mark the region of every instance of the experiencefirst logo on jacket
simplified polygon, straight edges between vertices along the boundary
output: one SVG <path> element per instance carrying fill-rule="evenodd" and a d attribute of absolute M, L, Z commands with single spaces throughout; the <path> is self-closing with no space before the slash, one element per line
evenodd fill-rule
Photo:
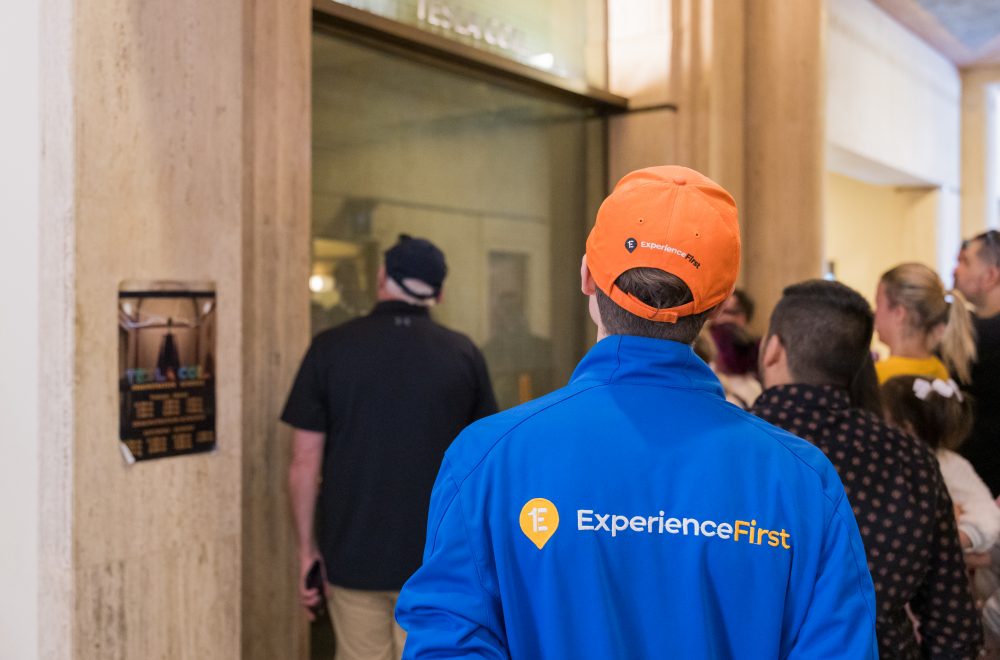
<path fill-rule="evenodd" d="M 735 520 L 731 522 L 718 522 L 687 517 L 666 517 L 665 511 L 660 510 L 657 515 L 626 515 L 611 513 L 601 513 L 591 509 L 576 509 L 576 531 L 609 535 L 612 539 L 625 535 L 664 535 L 705 537 L 725 541 L 790 550 L 790 535 L 785 529 L 777 530 L 768 529 L 758 524 L 757 520 Z M 519 519 L 521 531 L 540 551 L 559 528 L 559 511 L 552 501 L 544 498 L 532 498 L 522 508 Z"/>

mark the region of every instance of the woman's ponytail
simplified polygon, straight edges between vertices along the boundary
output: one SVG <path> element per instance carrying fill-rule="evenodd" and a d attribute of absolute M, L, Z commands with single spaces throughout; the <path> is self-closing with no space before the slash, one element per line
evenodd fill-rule
<path fill-rule="evenodd" d="M 950 294 L 952 298 L 947 315 L 940 341 L 939 349 L 943 360 L 951 371 L 964 383 L 969 383 L 971 379 L 971 367 L 976 358 L 975 332 L 969 308 L 963 295 L 958 290 L 952 290 Z"/>

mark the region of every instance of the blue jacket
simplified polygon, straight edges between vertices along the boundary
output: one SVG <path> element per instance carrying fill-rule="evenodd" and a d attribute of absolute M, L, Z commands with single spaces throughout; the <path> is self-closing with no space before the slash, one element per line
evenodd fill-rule
<path fill-rule="evenodd" d="M 649 658 L 876 658 L 873 588 L 858 528 L 835 470 L 819 449 L 726 403 L 719 381 L 688 346 L 669 341 L 614 335 L 599 342 L 583 359 L 567 386 L 540 399 L 477 422 L 466 429 L 448 450 L 433 491 L 423 565 L 407 582 L 398 601 L 396 618 L 408 634 L 404 658 L 630 659 Z"/>

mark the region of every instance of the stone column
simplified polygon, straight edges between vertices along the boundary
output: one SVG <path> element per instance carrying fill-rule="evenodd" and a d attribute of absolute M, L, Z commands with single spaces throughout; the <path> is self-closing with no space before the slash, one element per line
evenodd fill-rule
<path fill-rule="evenodd" d="M 298 561 L 286 485 L 291 441 L 291 430 L 278 422 L 281 407 L 309 339 L 309 311 L 311 160 L 311 3 L 306 0 L 245 0 L 244 33 L 242 204 L 241 316 L 242 342 L 240 359 L 243 370 L 240 392 L 243 426 L 241 483 L 242 547 L 241 578 L 242 592 L 241 643 L 243 660 L 307 657 L 309 631 L 297 600 Z"/>
<path fill-rule="evenodd" d="M 16 42 L 29 83 L 23 110 L 40 121 L 20 124 L 25 188 L 21 197 L 38 203 L 4 228 L 17 238 L 8 244 L 21 255 L 5 279 L 25 294 L 19 333 L 38 337 L 31 346 L 12 336 L 5 350 L 25 364 L 22 392 L 5 397 L 17 410 L 8 418 L 22 440 L 9 446 L 11 473 L 22 472 L 15 484 L 27 518 L 2 523 L 20 539 L 11 567 L 24 573 L 15 586 L 19 609 L 16 638 L 4 634 L 5 648 L 24 658 L 304 658 L 307 628 L 298 610 L 292 532 L 285 486 L 289 434 L 276 421 L 279 407 L 308 338 L 309 104 L 311 12 L 307 0 L 142 1 L 118 0 L 45 0 L 33 19 L 8 23 L 35 26 L 37 33 Z M 213 281 L 218 295 L 217 393 L 217 451 L 126 465 L 118 449 L 118 367 L 117 290 L 122 280 Z"/>
<path fill-rule="evenodd" d="M 822 274 L 822 225 L 825 128 L 824 123 L 824 61 L 825 0 L 805 0 L 790 3 L 783 0 L 754 0 L 747 4 L 745 200 L 743 207 L 744 255 L 744 280 L 760 311 L 756 320 L 757 330 L 763 330 L 768 315 L 785 285 Z"/>

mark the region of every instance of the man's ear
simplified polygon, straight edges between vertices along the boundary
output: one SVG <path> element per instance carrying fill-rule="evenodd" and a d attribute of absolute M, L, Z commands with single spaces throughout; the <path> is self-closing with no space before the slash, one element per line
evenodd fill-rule
<path fill-rule="evenodd" d="M 580 274 L 581 278 L 581 290 L 584 295 L 589 296 L 596 294 L 597 286 L 588 268 L 586 254 L 584 254 L 581 263 L 581 270 Z"/>
<path fill-rule="evenodd" d="M 770 368 L 787 359 L 786 358 L 785 348 L 779 336 L 775 334 L 771 334 L 765 337 L 761 351 L 761 366 Z"/>
<path fill-rule="evenodd" d="M 987 289 L 992 289 L 1000 285 L 1000 267 L 990 265 L 986 271 Z"/>

